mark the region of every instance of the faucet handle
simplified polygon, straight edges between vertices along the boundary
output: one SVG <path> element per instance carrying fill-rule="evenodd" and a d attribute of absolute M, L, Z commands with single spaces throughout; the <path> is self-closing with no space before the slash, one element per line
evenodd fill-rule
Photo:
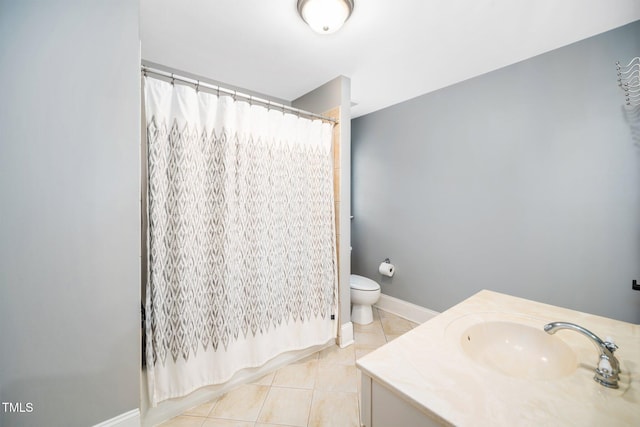
<path fill-rule="evenodd" d="M 614 353 L 618 348 L 618 346 L 612 341 L 614 340 L 608 337 L 606 341 L 604 341 L 604 346 L 612 353 Z"/>

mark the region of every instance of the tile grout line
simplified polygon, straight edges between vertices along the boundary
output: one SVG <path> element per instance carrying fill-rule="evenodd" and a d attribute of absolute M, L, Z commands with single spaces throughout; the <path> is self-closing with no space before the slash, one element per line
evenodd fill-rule
<path fill-rule="evenodd" d="M 319 370 L 320 360 L 320 352 L 318 352 L 318 356 L 316 369 L 314 381 L 314 386 L 312 391 L 311 402 L 309 407 L 309 411 L 307 415 L 307 419 L 306 426 L 309 427 L 311 420 L 311 414 L 313 409 L 313 405 L 315 400 L 316 394 L 316 386 L 318 385 L 318 381 L 320 369 Z"/>
<path fill-rule="evenodd" d="M 309 413 L 308 413 L 306 426 L 309 427 L 311 422 L 311 416 L 313 409 L 314 402 L 316 401 L 317 391 L 318 391 L 317 387 L 319 383 L 320 370 L 321 358 L 321 354 L 322 350 L 318 352 L 318 356 L 315 375 L 314 382 L 314 386 L 312 392 L 311 402 L 309 408 Z"/>
<path fill-rule="evenodd" d="M 306 426 L 309 427 L 311 420 L 311 414 L 315 398 L 316 392 L 315 386 L 312 392 L 311 402 L 309 408 L 309 412 L 307 416 L 307 419 Z"/>
<path fill-rule="evenodd" d="M 266 402 L 272 390 L 273 384 L 273 380 L 275 379 L 275 375 L 274 373 L 274 377 L 272 380 L 270 386 L 269 384 L 269 389 L 261 405 L 261 407 L 259 411 L 255 421 L 253 422 L 254 424 L 254 426 L 258 423 L 263 410 Z"/>
<path fill-rule="evenodd" d="M 215 398 L 213 404 L 207 413 L 205 420 L 210 417 L 209 416 L 213 411 L 224 394 Z"/>

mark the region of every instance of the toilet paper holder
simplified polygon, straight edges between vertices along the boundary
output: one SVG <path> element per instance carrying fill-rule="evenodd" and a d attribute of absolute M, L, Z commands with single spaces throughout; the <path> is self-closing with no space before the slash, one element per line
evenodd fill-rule
<path fill-rule="evenodd" d="M 389 277 L 393 277 L 393 276 L 395 272 L 395 267 L 391 262 L 389 258 L 387 258 L 379 265 L 378 270 L 381 275 Z"/>

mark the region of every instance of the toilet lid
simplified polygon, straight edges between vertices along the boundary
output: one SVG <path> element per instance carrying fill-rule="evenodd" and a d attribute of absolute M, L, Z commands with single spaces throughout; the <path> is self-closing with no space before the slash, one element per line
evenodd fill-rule
<path fill-rule="evenodd" d="M 366 291 L 375 291 L 380 290 L 379 284 L 372 280 L 368 278 L 353 274 L 350 277 L 350 285 L 351 289 L 361 290 Z"/>

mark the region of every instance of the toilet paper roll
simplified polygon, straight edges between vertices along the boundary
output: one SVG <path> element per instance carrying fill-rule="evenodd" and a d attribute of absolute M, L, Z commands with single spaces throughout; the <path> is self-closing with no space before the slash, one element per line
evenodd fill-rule
<path fill-rule="evenodd" d="M 379 267 L 379 270 L 380 274 L 386 276 L 391 277 L 393 276 L 395 271 L 395 267 L 393 264 L 386 262 L 382 262 Z"/>

